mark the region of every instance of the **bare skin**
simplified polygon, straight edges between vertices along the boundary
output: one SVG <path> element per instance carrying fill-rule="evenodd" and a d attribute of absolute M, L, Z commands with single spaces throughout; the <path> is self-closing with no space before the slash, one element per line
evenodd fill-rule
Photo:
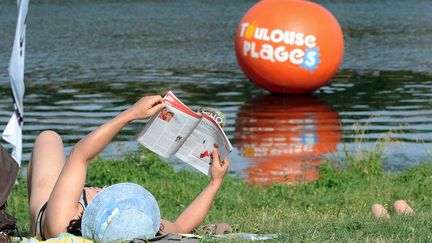
<path fill-rule="evenodd" d="M 83 207 L 78 203 L 84 187 L 87 168 L 90 161 L 107 146 L 120 130 L 130 122 L 136 120 L 148 119 L 164 107 L 161 96 L 150 96 L 142 98 L 132 106 L 98 128 L 79 141 L 73 148 L 68 158 L 65 157 L 62 140 L 57 133 L 50 131 L 44 131 L 36 139 L 31 160 L 28 169 L 29 200 L 31 224 L 30 235 L 35 233 L 35 222 L 38 213 L 44 203 L 48 201 L 48 205 L 42 221 L 42 230 L 47 238 L 54 237 L 65 231 L 71 220 L 76 219 L 83 213 Z M 200 225 L 204 220 L 219 189 L 229 166 L 229 159 L 220 160 L 216 149 L 213 153 L 212 176 L 209 184 L 200 194 L 184 211 L 174 222 L 162 220 L 163 228 L 161 233 L 171 232 L 176 233 L 188 233 Z M 102 189 L 99 188 L 86 188 L 88 202 Z"/>
<path fill-rule="evenodd" d="M 414 211 L 409 205 L 406 201 L 401 199 L 394 202 L 394 205 L 393 205 L 396 215 L 402 215 L 406 216 L 415 214 L 414 213 Z M 390 219 L 390 216 L 388 212 L 383 205 L 379 204 L 373 204 L 371 208 L 372 213 L 376 218 L 381 219 Z"/>

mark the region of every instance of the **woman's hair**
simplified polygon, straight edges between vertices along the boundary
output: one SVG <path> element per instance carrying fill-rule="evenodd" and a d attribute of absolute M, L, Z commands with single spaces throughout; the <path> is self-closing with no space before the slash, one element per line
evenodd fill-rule
<path fill-rule="evenodd" d="M 71 220 L 67 228 L 67 233 L 70 233 L 76 236 L 82 236 L 81 227 L 82 215 L 84 214 L 81 214 L 78 219 Z"/>

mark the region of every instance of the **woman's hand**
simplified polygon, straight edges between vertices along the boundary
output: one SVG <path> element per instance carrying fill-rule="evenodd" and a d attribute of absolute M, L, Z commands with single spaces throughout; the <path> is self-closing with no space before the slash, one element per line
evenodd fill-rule
<path fill-rule="evenodd" d="M 143 97 L 132 106 L 126 110 L 126 112 L 129 116 L 131 120 L 139 120 L 146 119 L 152 116 L 159 111 L 165 106 L 163 99 L 160 95 L 155 95 L 157 96 L 149 96 Z"/>
<path fill-rule="evenodd" d="M 211 182 L 200 194 L 184 211 L 176 220 L 174 223 L 169 222 L 164 220 L 162 222 L 164 226 L 162 233 L 172 232 L 177 233 L 189 233 L 197 227 L 204 221 L 220 187 L 228 169 L 229 165 L 229 161 L 226 157 L 223 161 L 220 161 L 219 155 L 217 149 L 212 152 L 211 175 Z"/>
<path fill-rule="evenodd" d="M 213 183 L 219 186 L 222 182 L 225 175 L 229 167 L 230 162 L 229 162 L 228 158 L 226 158 L 222 161 L 220 161 L 219 154 L 217 149 L 216 149 L 212 152 L 211 177 L 211 183 Z"/>

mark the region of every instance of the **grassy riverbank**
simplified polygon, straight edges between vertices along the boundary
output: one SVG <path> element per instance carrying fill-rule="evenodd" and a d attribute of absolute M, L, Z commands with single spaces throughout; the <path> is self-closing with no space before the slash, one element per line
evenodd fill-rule
<path fill-rule="evenodd" d="M 279 235 L 278 241 L 400 241 L 431 241 L 432 223 L 432 164 L 422 164 L 401 174 L 388 174 L 381 171 L 380 153 L 370 152 L 355 158 L 348 156 L 344 169 L 331 167 L 331 160 L 322 166 L 320 179 L 313 183 L 290 186 L 278 184 L 266 187 L 257 187 L 248 185 L 237 179 L 227 178 L 216 199 L 205 223 L 227 222 L 233 226 L 237 232 L 274 233 Z M 88 182 L 96 186 L 101 186 L 126 181 L 139 183 L 151 191 L 158 200 L 163 218 L 174 220 L 208 182 L 208 178 L 198 173 L 183 171 L 177 173 L 169 166 L 152 153 L 142 151 L 126 155 L 120 160 L 97 159 L 92 162 L 88 175 Z M 9 201 L 8 211 L 19 218 L 20 227 L 27 231 L 29 225 L 26 182 L 21 181 L 20 185 L 15 188 Z M 399 198 L 405 198 L 417 212 L 414 216 L 397 216 L 393 214 L 392 203 Z M 372 217 L 369 207 L 374 203 L 380 203 L 386 206 L 391 215 L 391 220 L 377 220 Z"/>

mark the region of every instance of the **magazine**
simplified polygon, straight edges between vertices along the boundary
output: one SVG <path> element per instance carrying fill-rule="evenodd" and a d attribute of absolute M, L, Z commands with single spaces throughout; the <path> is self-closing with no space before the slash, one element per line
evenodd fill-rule
<path fill-rule="evenodd" d="M 152 117 L 139 135 L 138 140 L 142 145 L 161 156 L 166 158 L 174 156 L 187 163 L 207 175 L 210 175 L 211 152 L 217 147 L 221 162 L 232 150 L 232 146 L 223 130 L 224 118 L 223 114 L 212 108 L 201 108 L 199 112 L 195 112 L 183 103 L 170 91 L 163 97 L 166 107 Z"/>

